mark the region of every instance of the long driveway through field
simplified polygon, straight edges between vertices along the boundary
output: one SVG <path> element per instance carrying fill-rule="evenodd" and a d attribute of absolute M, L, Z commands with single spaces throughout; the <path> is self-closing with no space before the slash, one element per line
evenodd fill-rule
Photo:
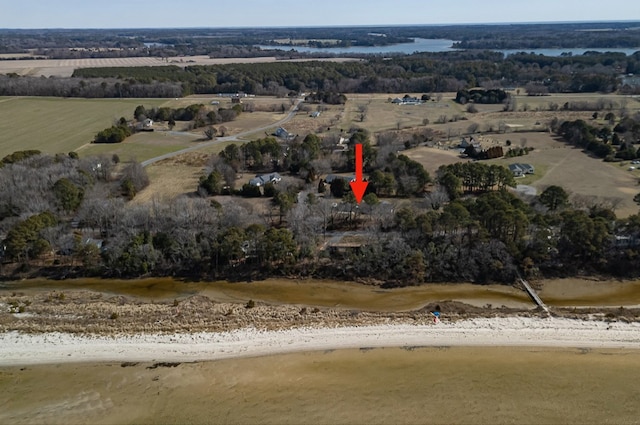
<path fill-rule="evenodd" d="M 211 141 L 200 143 L 194 146 L 177 151 L 161 155 L 141 162 L 141 166 L 145 167 L 159 161 L 177 156 L 186 153 L 194 151 L 210 146 L 226 142 L 237 141 L 240 137 L 255 133 L 264 131 L 275 126 L 280 126 L 291 120 L 297 113 L 299 104 L 304 100 L 299 97 L 290 109 L 288 114 L 282 119 L 276 122 L 229 136 L 216 138 L 217 139 Z"/>

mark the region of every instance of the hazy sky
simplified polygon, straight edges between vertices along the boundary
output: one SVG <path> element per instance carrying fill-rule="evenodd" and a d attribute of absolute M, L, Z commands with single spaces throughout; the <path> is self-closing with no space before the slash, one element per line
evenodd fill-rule
<path fill-rule="evenodd" d="M 0 0 L 0 28 L 123 28 L 285 26 L 378 25 L 521 22 L 564 21 L 595 21 L 640 20 L 640 2 L 634 0 L 456 0 L 233 0 Z"/>

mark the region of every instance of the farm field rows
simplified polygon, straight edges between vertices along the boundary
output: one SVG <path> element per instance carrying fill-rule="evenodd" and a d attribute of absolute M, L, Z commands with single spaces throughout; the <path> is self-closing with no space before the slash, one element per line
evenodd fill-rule
<path fill-rule="evenodd" d="M 150 99 L 146 98 L 108 99 L 53 98 L 45 97 L 0 97 L 0 115 L 4 118 L 0 123 L 0 158 L 18 150 L 37 149 L 50 154 L 63 153 L 78 150 L 82 156 L 108 154 L 118 154 L 122 160 L 136 159 L 140 161 L 191 146 L 198 139 L 203 137 L 202 129 L 186 133 L 171 133 L 161 131 L 134 135 L 121 144 L 90 145 L 96 133 L 110 126 L 121 117 L 131 119 L 136 106 L 143 105 L 147 108 L 164 106 L 177 108 L 196 103 L 210 104 L 213 99 L 220 100 L 220 107 L 230 107 L 230 100 L 209 96 L 195 96 L 180 99 Z M 271 112 L 242 113 L 236 120 L 225 124 L 228 134 L 233 134 L 270 124 L 284 117 L 281 113 Z M 274 107 L 283 104 L 289 105 L 288 100 L 270 97 L 252 99 L 248 101 L 260 108 Z M 179 123 L 176 130 L 184 130 L 186 123 Z M 255 137 L 264 137 L 264 133 L 258 133 Z"/>
<path fill-rule="evenodd" d="M 0 103 L 0 158 L 18 150 L 37 149 L 50 154 L 65 153 L 75 150 L 92 141 L 97 132 L 112 125 L 114 121 L 123 116 L 131 118 L 137 105 L 143 104 L 148 107 L 159 106 L 167 101 L 166 99 L 93 99 L 26 97 L 1 97 Z"/>
<path fill-rule="evenodd" d="M 0 74 L 15 73 L 22 75 L 51 77 L 49 76 L 70 77 L 75 69 L 80 68 L 115 67 L 165 66 L 172 65 L 178 66 L 205 65 L 219 65 L 237 63 L 266 63 L 280 61 L 275 57 L 227 58 L 212 58 L 204 55 L 200 56 L 174 57 L 165 58 L 155 57 L 95 58 L 71 59 L 41 59 L 19 60 L 8 60 L 0 61 Z M 312 59 L 314 60 L 339 62 L 357 60 L 346 58 L 332 58 L 328 59 Z M 293 61 L 305 61 L 310 59 L 294 60 Z"/>

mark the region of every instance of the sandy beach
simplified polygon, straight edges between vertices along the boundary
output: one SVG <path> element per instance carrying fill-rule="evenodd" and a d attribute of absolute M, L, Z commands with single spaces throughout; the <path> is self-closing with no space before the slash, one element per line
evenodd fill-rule
<path fill-rule="evenodd" d="M 60 333 L 26 334 L 15 331 L 0 333 L 0 366 L 85 362 L 129 361 L 188 362 L 225 359 L 239 357 L 254 357 L 296 352 L 371 347 L 485 346 L 529 346 L 552 347 L 617 348 L 640 349 L 640 323 L 626 323 L 569 319 L 563 318 L 504 317 L 500 318 L 481 318 L 426 325 L 391 324 L 387 325 L 322 328 L 296 328 L 272 331 L 247 328 L 226 332 L 175 333 L 169 334 L 138 334 L 115 336 L 84 335 Z"/>
<path fill-rule="evenodd" d="M 0 423 L 74 424 L 95 423 L 221 423 L 274 424 L 323 423 L 576 423 L 636 423 L 639 414 L 637 400 L 640 378 L 640 312 L 631 306 L 638 302 L 626 292 L 636 290 L 635 284 L 622 287 L 627 305 L 613 301 L 618 307 L 593 307 L 565 282 L 546 294 L 558 298 L 551 317 L 510 288 L 454 286 L 383 291 L 378 288 L 320 282 L 266 282 L 234 284 L 206 284 L 151 280 L 137 283 L 106 281 L 8 285 L 0 294 L 0 414 Z M 434 325 L 432 311 L 441 310 L 442 321 Z"/>

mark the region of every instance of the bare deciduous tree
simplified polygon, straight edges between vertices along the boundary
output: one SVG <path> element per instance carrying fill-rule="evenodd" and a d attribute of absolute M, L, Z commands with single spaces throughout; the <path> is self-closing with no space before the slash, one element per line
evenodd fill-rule
<path fill-rule="evenodd" d="M 217 133 L 217 129 L 215 127 L 211 126 L 204 130 L 204 135 L 207 140 L 211 140 L 215 137 Z"/>

